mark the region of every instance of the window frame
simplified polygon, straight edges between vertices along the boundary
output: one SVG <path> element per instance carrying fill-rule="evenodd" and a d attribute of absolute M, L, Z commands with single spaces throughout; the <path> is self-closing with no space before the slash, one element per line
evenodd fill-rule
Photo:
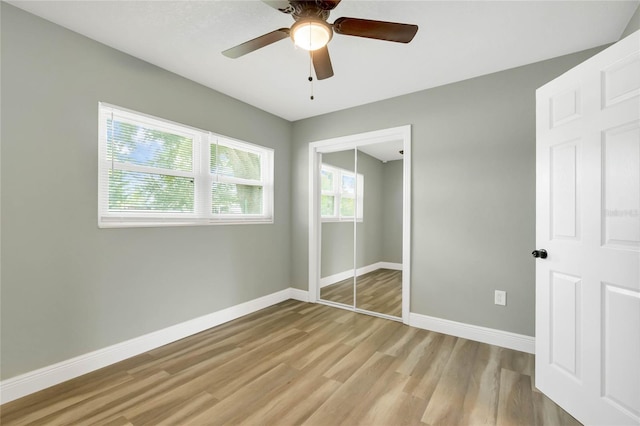
<path fill-rule="evenodd" d="M 342 199 L 345 198 L 353 199 L 356 212 L 356 222 L 363 222 L 364 186 L 364 175 L 324 163 L 321 163 L 321 171 L 328 171 L 333 173 L 333 186 L 332 190 L 325 190 L 320 187 L 320 207 L 321 201 L 323 195 L 334 196 L 334 214 L 330 216 L 320 214 L 322 222 L 350 222 L 354 221 L 354 216 L 342 216 L 341 211 Z M 351 195 L 342 190 L 342 182 L 343 176 L 355 177 L 356 181 L 355 193 Z"/>
<path fill-rule="evenodd" d="M 213 183 L 220 183 L 235 184 L 251 186 L 261 186 L 263 189 L 262 199 L 263 211 L 268 210 L 273 210 L 273 181 L 272 177 L 269 185 L 265 184 L 269 181 L 269 175 L 273 176 L 273 164 L 268 165 L 264 163 L 272 163 L 269 158 L 273 158 L 273 150 L 271 150 L 271 154 L 267 153 L 265 148 L 254 145 L 223 137 L 217 137 L 215 142 L 211 141 L 207 144 L 207 160 L 205 164 L 210 164 L 210 147 L 213 145 L 223 146 L 234 149 L 240 150 L 258 155 L 261 159 L 261 180 L 233 177 L 219 174 L 215 175 L 209 171 L 208 175 L 210 180 L 207 190 L 211 193 L 210 189 Z M 217 221 L 233 221 L 240 215 L 232 214 L 217 214 L 211 213 L 213 207 L 211 197 L 206 197 L 205 200 L 208 200 L 208 207 L 206 211 L 210 213 Z M 251 222 L 264 223 L 264 214 L 244 214 L 242 222 Z M 266 193 L 269 188 L 271 191 L 271 197 Z"/>
<path fill-rule="evenodd" d="M 98 110 L 98 228 L 147 227 L 217 225 L 240 224 L 274 224 L 274 149 L 231 138 L 211 132 L 99 101 Z M 192 139 L 192 170 L 188 172 L 108 160 L 108 143 L 107 138 L 108 120 L 115 117 L 122 121 L 143 126 L 154 130 L 165 131 Z M 193 212 L 121 211 L 109 211 L 109 171 L 112 169 L 193 178 L 194 188 L 194 203 Z M 257 186 L 262 186 L 262 214 L 213 214 L 212 209 L 212 185 L 217 182 Z M 211 146 L 216 144 L 260 155 L 261 169 L 261 180 L 254 180 L 215 175 L 210 170 Z"/>

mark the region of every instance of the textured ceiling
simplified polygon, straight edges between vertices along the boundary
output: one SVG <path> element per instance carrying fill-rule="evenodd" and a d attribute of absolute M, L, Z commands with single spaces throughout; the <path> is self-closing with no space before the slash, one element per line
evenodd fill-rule
<path fill-rule="evenodd" d="M 332 13 L 329 22 L 343 16 L 418 24 L 420 28 L 414 40 L 408 45 L 338 35 L 328 44 L 336 76 L 313 84 L 315 100 L 310 101 L 309 64 L 308 52 L 295 48 L 288 38 L 238 59 L 225 58 L 220 52 L 230 47 L 278 28 L 291 26 L 292 18 L 273 9 L 260 1 L 8 1 L 14 5 L 84 35 L 279 116 L 293 121 L 507 69 L 617 41 L 637 6 L 639 1 L 371 1 L 343 0 Z"/>

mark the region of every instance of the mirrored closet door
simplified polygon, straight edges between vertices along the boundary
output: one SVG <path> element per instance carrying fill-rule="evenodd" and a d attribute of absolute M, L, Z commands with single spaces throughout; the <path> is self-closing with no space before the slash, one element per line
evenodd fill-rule
<path fill-rule="evenodd" d="M 357 171 L 364 183 L 364 191 L 360 192 L 357 199 L 362 206 L 361 216 L 356 223 L 356 309 L 394 317 L 402 317 L 402 275 L 403 201 L 403 171 L 402 144 L 398 142 L 385 142 L 385 143 L 362 146 L 357 148 Z"/>
<path fill-rule="evenodd" d="M 355 299 L 355 268 L 354 264 L 355 254 L 355 233 L 353 212 L 355 207 L 355 183 L 356 153 L 355 149 L 321 154 L 320 181 L 320 240 L 321 244 L 320 257 L 320 299 L 350 307 L 354 307 Z"/>
<path fill-rule="evenodd" d="M 366 313 L 397 319 L 402 319 L 403 283 L 402 279 L 403 215 L 403 140 L 373 144 L 367 144 L 343 151 L 321 153 L 319 157 L 318 172 L 319 237 L 320 241 L 319 255 L 319 299 L 324 302 Z"/>

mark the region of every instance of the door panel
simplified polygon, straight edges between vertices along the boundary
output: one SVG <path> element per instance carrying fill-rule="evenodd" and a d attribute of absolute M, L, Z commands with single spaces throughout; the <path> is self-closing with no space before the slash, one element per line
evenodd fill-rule
<path fill-rule="evenodd" d="M 580 351 L 581 321 L 580 313 L 581 287 L 582 280 L 578 277 L 552 271 L 550 282 L 551 291 L 550 296 L 551 315 L 550 328 L 551 339 L 550 354 L 550 363 L 568 374 L 573 378 L 580 381 L 580 359 L 578 355 Z"/>
<path fill-rule="evenodd" d="M 633 53 L 615 62 L 610 66 L 603 69 L 603 104 L 605 108 L 634 97 L 640 95 L 640 83 L 637 78 L 640 73 L 640 54 Z"/>
<path fill-rule="evenodd" d="M 640 292 L 628 290 L 612 284 L 603 283 L 603 322 L 603 362 L 604 376 L 602 394 L 612 403 L 633 413 L 636 417 L 640 417 L 640 399 L 636 396 L 640 395 L 640 341 L 636 339 L 629 339 L 629 335 L 640 336 L 640 321 L 629 321 L 634 318 L 640 318 Z"/>
<path fill-rule="evenodd" d="M 637 32 L 537 90 L 536 197 L 536 249 L 547 249 L 548 258 L 536 260 L 536 386 L 580 421 L 589 424 L 640 424 L 640 32 Z"/>
<path fill-rule="evenodd" d="M 550 100 L 550 107 L 551 127 L 553 128 L 577 119 L 581 116 L 580 111 L 581 101 L 580 90 L 576 87 L 554 95 Z"/>
<path fill-rule="evenodd" d="M 578 197 L 579 193 L 577 185 L 577 164 L 578 146 L 579 140 L 568 141 L 551 147 L 550 151 L 551 173 L 551 183 L 550 187 L 551 195 L 551 221 L 552 239 L 578 239 L 579 231 Z"/>
<path fill-rule="evenodd" d="M 603 246 L 610 248 L 616 248 L 640 251 L 640 221 L 636 220 L 632 212 L 640 212 L 640 122 L 636 121 L 604 132 L 602 146 L 603 168 L 603 201 L 604 205 L 603 230 Z"/>

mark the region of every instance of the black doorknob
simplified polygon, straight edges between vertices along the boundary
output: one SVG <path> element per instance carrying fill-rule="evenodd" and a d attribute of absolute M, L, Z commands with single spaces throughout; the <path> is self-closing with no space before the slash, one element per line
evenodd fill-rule
<path fill-rule="evenodd" d="M 542 250 L 534 250 L 532 253 L 533 257 L 537 258 L 541 258 L 543 259 L 547 258 L 547 251 L 544 249 L 540 249 Z"/>

